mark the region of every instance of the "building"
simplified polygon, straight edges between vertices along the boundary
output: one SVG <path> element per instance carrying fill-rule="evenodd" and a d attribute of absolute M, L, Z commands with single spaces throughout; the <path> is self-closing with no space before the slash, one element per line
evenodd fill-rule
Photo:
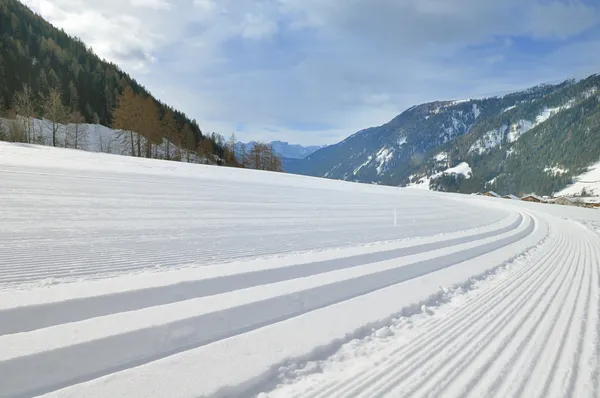
<path fill-rule="evenodd" d="M 556 204 L 570 206 L 576 206 L 577 204 L 574 199 L 567 197 L 559 197 L 554 200 L 555 205 Z"/>
<path fill-rule="evenodd" d="M 533 194 L 529 194 L 522 197 L 521 200 L 529 202 L 544 203 L 546 202 L 543 198 L 537 195 Z"/>
<path fill-rule="evenodd" d="M 512 194 L 507 194 L 509 195 L 504 195 L 503 198 L 507 199 L 516 200 L 520 200 L 520 198 Z"/>
<path fill-rule="evenodd" d="M 489 192 L 485 192 L 481 195 L 492 197 L 499 198 L 501 198 L 501 196 L 493 191 L 487 191 Z"/>

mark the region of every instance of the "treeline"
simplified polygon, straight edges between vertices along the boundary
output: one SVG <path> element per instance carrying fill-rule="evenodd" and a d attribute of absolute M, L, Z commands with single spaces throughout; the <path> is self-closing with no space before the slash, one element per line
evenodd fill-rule
<path fill-rule="evenodd" d="M 228 146 L 232 152 L 235 158 L 237 158 L 243 167 L 260 170 L 273 171 L 283 171 L 281 159 L 276 155 L 272 145 L 262 142 L 254 142 L 254 144 L 248 152 L 243 144 L 238 155 L 235 152 L 235 139 L 232 139 L 229 146 Z"/>
<path fill-rule="evenodd" d="M 51 88 L 47 94 L 35 94 L 28 85 L 24 85 L 22 90 L 16 92 L 12 102 L 14 107 L 6 110 L 0 102 L 0 116 L 11 121 L 0 124 L 0 139 L 15 142 L 33 143 L 37 144 L 68 147 L 78 149 L 83 149 L 88 133 L 87 125 L 83 124 L 85 120 L 79 111 L 75 107 L 64 106 L 61 91 L 56 88 Z M 44 125 L 36 126 L 35 119 L 46 120 L 50 130 L 51 139 L 48 143 L 44 134 Z M 59 135 L 61 128 L 66 131 Z"/>
<path fill-rule="evenodd" d="M 56 28 L 16 0 L 0 0 L 0 105 L 12 112 L 23 107 L 17 101 L 19 92 L 28 91 L 38 104 L 29 114 L 40 117 L 48 113 L 40 107 L 49 98 L 60 98 L 62 105 L 68 112 L 67 121 L 76 114 L 81 115 L 74 120 L 81 120 L 87 123 L 111 126 L 115 124 L 114 112 L 119 106 L 118 101 L 128 90 L 141 98 L 152 100 L 161 120 L 167 113 L 180 129 L 186 128 L 192 129 L 187 140 L 190 148 L 193 134 L 196 149 L 200 145 L 206 152 L 211 148 L 211 156 L 221 159 L 221 163 L 226 163 L 223 157 L 225 148 L 210 135 L 204 135 L 198 125 L 184 114 L 155 99 L 147 90 L 114 64 L 101 59 L 81 41 Z M 55 120 L 65 120 L 64 115 L 56 114 Z M 153 137 L 155 143 L 158 139 L 158 129 Z"/>

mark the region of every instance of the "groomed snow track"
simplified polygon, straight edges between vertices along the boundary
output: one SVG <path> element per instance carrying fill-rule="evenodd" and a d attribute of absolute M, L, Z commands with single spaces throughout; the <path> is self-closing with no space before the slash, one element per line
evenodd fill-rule
<path fill-rule="evenodd" d="M 600 238 L 572 219 L 600 219 L 593 210 L 557 208 L 505 201 L 354 184 L 278 174 L 189 165 L 0 143 L 0 397 L 31 397 L 229 396 L 364 397 L 598 397 L 599 391 L 600 315 Z M 446 288 L 484 277 L 513 261 L 500 282 L 488 286 L 442 316 L 431 316 L 411 338 L 393 339 L 378 350 L 376 362 L 368 355 L 347 371 L 316 380 L 300 378 L 286 385 L 278 385 L 281 365 L 326 359 L 344 344 L 438 299 Z"/>

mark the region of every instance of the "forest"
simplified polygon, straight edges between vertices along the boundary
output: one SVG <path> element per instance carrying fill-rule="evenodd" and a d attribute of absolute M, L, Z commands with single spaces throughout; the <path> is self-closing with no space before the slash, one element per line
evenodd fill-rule
<path fill-rule="evenodd" d="M 0 0 L 0 114 L 6 121 L 19 119 L 19 123 L 4 123 L 0 128 L 0 140 L 40 143 L 40 130 L 33 121 L 41 119 L 50 125 L 51 145 L 79 149 L 88 132 L 85 123 L 110 127 L 118 131 L 119 144 L 127 148 L 126 155 L 171 160 L 200 161 L 204 163 L 281 171 L 281 163 L 268 144 L 259 145 L 253 154 L 235 154 L 235 136 L 228 140 L 218 133 L 205 134 L 195 120 L 155 98 L 149 91 L 116 65 L 100 58 L 80 40 L 55 27 L 16 0 Z"/>

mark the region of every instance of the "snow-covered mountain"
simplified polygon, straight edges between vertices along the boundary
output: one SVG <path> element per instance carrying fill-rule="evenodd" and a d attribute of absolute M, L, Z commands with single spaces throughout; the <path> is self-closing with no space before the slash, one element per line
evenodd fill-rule
<path fill-rule="evenodd" d="M 600 76 L 594 75 L 579 81 L 569 80 L 557 85 L 542 85 L 500 97 L 451 101 L 439 101 L 413 106 L 386 124 L 361 130 L 339 143 L 317 151 L 301 161 L 292 163 L 287 172 L 353 181 L 400 186 L 420 185 L 432 189 L 447 191 L 472 192 L 491 189 L 504 193 L 536 192 L 543 195 L 556 192 L 572 182 L 572 178 L 600 159 L 600 143 L 595 137 L 600 131 Z M 464 163 L 470 173 L 444 172 Z"/>
<path fill-rule="evenodd" d="M 275 153 L 279 156 L 283 158 L 292 159 L 302 159 L 308 156 L 316 151 L 325 147 L 326 146 L 304 146 L 296 144 L 291 144 L 287 142 L 283 141 L 272 141 L 270 144 L 272 145 Z M 239 152 L 243 145 L 248 153 L 256 142 L 252 141 L 247 143 L 239 142 L 236 145 Z"/>

